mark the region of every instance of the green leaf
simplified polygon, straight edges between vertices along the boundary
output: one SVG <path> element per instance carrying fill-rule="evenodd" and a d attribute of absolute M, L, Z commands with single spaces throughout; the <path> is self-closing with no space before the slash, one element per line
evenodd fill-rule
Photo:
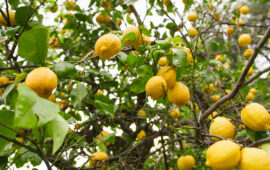
<path fill-rule="evenodd" d="M 106 136 L 102 136 L 101 139 L 103 143 L 108 142 L 112 144 L 116 143 L 115 142 L 115 135 L 116 134 L 112 133 Z"/>
<path fill-rule="evenodd" d="M 180 49 L 177 49 L 173 48 L 172 50 L 175 54 L 173 56 L 172 63 L 177 67 L 186 66 L 187 64 L 187 54 L 184 50 Z"/>
<path fill-rule="evenodd" d="M 23 72 L 19 74 L 15 77 L 15 83 L 19 83 L 20 82 L 26 78 L 27 74 L 26 72 Z"/>
<path fill-rule="evenodd" d="M 40 64 L 38 65 L 45 63 L 48 51 L 48 30 L 45 28 L 34 28 L 29 31 L 24 32 L 19 39 L 18 45 L 19 45 L 18 51 L 20 55 L 20 57 L 24 58 L 36 64 Z"/>
<path fill-rule="evenodd" d="M 59 115 L 58 114 L 55 118 L 46 125 L 46 128 L 49 135 L 53 140 L 53 154 L 60 148 L 63 142 L 68 131 L 69 126 L 65 119 L 64 119 Z"/>
<path fill-rule="evenodd" d="M 167 41 L 169 40 L 157 40 L 156 43 L 164 50 L 166 50 L 172 47 L 171 43 L 169 42 Z"/>
<path fill-rule="evenodd" d="M 88 92 L 87 91 L 87 90 L 84 85 L 80 85 L 80 86 L 76 88 L 71 91 L 71 101 L 74 106 L 75 107 L 80 106 L 83 99 L 84 98 L 86 97 Z"/>
<path fill-rule="evenodd" d="M 127 59 L 127 54 L 126 54 L 123 52 L 119 52 L 117 56 L 119 60 L 123 63 L 126 63 Z"/>
<path fill-rule="evenodd" d="M 270 155 L 270 142 L 266 143 L 265 143 L 260 146 L 261 149 L 269 153 Z"/>
<path fill-rule="evenodd" d="M 57 75 L 58 78 L 72 78 L 76 76 L 77 72 L 75 66 L 70 63 L 66 62 L 59 62 L 61 63 L 57 63 L 55 66 L 55 71 Z"/>
<path fill-rule="evenodd" d="M 19 4 L 19 0 L 8 0 L 8 3 L 11 5 L 12 9 L 18 8 L 17 7 Z"/>
<path fill-rule="evenodd" d="M 101 114 L 105 114 L 111 116 L 113 118 L 115 113 L 118 108 L 118 106 L 111 103 L 106 103 L 96 99 L 95 101 L 95 105 L 99 110 Z"/>
<path fill-rule="evenodd" d="M 12 127 L 14 118 L 14 112 L 8 110 L 2 109 L 4 110 L 0 110 L 0 122 L 8 126 Z M 15 138 L 16 134 L 15 132 L 1 125 L 0 126 L 0 134 L 1 134 L 7 137 L 14 138 Z M 0 151 L 3 151 L 6 145 L 9 144 L 9 141 L 3 140 L 5 139 L 0 138 Z"/>
<path fill-rule="evenodd" d="M 137 76 L 142 77 L 144 77 L 148 79 L 153 76 L 153 72 L 151 67 L 147 65 L 142 65 L 138 67 L 136 71 Z"/>
<path fill-rule="evenodd" d="M 23 166 L 23 165 L 29 161 L 30 161 L 33 166 L 36 166 L 41 164 L 42 160 L 39 156 L 38 154 L 31 152 L 24 148 L 21 149 L 15 154 L 14 161 L 17 168 L 19 168 Z"/>
<path fill-rule="evenodd" d="M 3 100 L 4 100 L 5 104 L 6 103 L 6 99 L 9 93 L 12 91 L 16 84 L 14 83 L 13 83 L 9 85 L 8 86 L 5 90 L 0 98 Z"/>
<path fill-rule="evenodd" d="M 136 57 L 133 53 L 129 53 L 129 55 L 127 57 L 127 64 L 132 66 L 136 65 L 137 61 L 137 55 Z"/>
<path fill-rule="evenodd" d="M 17 25 L 19 25 L 23 26 L 26 22 L 29 17 L 30 16 L 32 15 L 35 9 L 31 7 L 30 6 L 30 10 L 29 11 L 29 6 L 25 6 L 17 8 L 15 15 L 15 20 Z"/>
<path fill-rule="evenodd" d="M 123 41 L 126 40 L 126 39 L 132 42 L 134 42 L 136 38 L 136 36 L 134 32 L 131 32 L 129 33 L 122 38 L 121 41 L 121 42 L 125 42 Z"/>
<path fill-rule="evenodd" d="M 0 169 L 2 170 L 7 169 L 8 160 L 8 156 L 0 156 Z"/>
<path fill-rule="evenodd" d="M 132 91 L 134 91 L 136 93 L 140 93 L 145 91 L 145 86 L 149 78 L 140 77 L 138 78 L 132 83 L 130 87 Z"/>
<path fill-rule="evenodd" d="M 55 118 L 60 110 L 59 105 L 56 104 L 46 99 L 39 97 L 35 92 L 21 84 L 20 83 L 17 89 L 18 89 L 18 93 L 19 93 L 15 109 L 15 114 L 14 125 L 18 127 L 29 128 L 35 128 L 38 124 L 38 126 L 42 126 L 43 125 Z M 37 118 L 38 115 L 38 120 Z"/>

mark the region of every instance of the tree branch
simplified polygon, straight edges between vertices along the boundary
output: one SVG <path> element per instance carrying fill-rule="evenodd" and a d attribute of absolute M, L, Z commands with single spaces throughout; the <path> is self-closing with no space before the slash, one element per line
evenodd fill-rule
<path fill-rule="evenodd" d="M 260 50 L 266 42 L 270 36 L 270 26 L 269 26 L 263 37 L 256 46 L 255 49 L 254 53 L 253 53 L 241 74 L 240 77 L 237 82 L 236 85 L 228 95 L 226 95 L 215 103 L 202 114 L 198 121 L 200 123 L 204 120 L 214 111 L 221 105 L 227 101 L 233 98 L 238 92 L 241 88 L 244 82 L 246 76 L 249 70 L 258 54 Z"/>

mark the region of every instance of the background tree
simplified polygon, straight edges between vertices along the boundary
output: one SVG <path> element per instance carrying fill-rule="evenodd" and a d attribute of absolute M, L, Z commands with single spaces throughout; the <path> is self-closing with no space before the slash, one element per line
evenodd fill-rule
<path fill-rule="evenodd" d="M 39 166 L 43 161 L 48 169 L 78 169 L 82 170 L 99 168 L 108 169 L 186 169 L 237 168 L 270 169 L 270 148 L 270 116 L 268 111 L 270 107 L 269 70 L 270 72 L 269 43 L 270 31 L 269 4 L 268 0 L 239 1 L 205 0 L 201 1 L 187 0 L 180 2 L 172 0 L 146 0 L 146 16 L 138 12 L 137 0 L 122 1 L 94 0 L 87 1 L 88 7 L 84 8 L 76 1 L 38 0 L 7 0 L 0 3 L 0 35 L 0 69 L 1 73 L 0 82 L 1 105 L 0 116 L 0 168 L 4 169 L 24 167 L 28 161 L 33 166 Z M 55 12 L 54 25 L 46 26 L 45 16 Z M 153 22 L 155 17 L 160 23 Z M 264 62 L 261 69 L 260 62 Z"/>

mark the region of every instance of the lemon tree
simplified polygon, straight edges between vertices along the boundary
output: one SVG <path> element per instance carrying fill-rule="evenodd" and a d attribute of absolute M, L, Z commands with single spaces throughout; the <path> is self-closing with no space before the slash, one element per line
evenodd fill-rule
<path fill-rule="evenodd" d="M 270 102 L 270 55 L 270 15 L 269 0 L 233 0 L 229 1 L 217 0 L 58 0 L 10 0 L 0 2 L 0 146 L 0 169 L 58 169 L 79 170 L 102 169 L 112 170 L 116 169 L 205 170 L 218 169 L 249 170 L 269 170 L 270 166 Z"/>

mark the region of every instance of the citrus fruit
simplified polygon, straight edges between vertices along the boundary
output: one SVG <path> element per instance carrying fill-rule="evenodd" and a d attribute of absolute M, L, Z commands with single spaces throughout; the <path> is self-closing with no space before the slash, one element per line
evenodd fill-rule
<path fill-rule="evenodd" d="M 227 140 L 222 140 L 213 144 L 207 149 L 206 156 L 206 166 L 212 167 L 214 169 L 232 169 L 232 168 L 237 166 L 239 162 L 241 157 L 241 153 L 240 149 L 241 149 L 239 145 L 231 141 Z"/>
<path fill-rule="evenodd" d="M 270 168 L 270 154 L 261 149 L 253 148 L 243 148 L 241 152 L 241 159 L 239 165 L 239 170 L 269 170 Z"/>
<path fill-rule="evenodd" d="M 215 60 L 222 62 L 223 60 L 223 59 L 222 55 L 216 55 L 215 58 Z"/>
<path fill-rule="evenodd" d="M 214 86 L 212 82 L 211 84 L 207 85 L 208 84 L 204 85 L 204 92 L 208 94 L 210 94 L 213 90 Z"/>
<path fill-rule="evenodd" d="M 187 18 L 189 20 L 187 21 L 194 22 L 195 22 L 197 18 L 197 14 L 196 13 L 193 13 L 189 14 Z"/>
<path fill-rule="evenodd" d="M 190 99 L 190 94 L 189 90 L 187 86 L 180 82 L 176 82 L 174 86 L 173 87 L 168 89 L 168 93 L 167 93 L 169 101 L 172 103 L 177 105 L 180 106 L 186 105 Z"/>
<path fill-rule="evenodd" d="M 132 27 L 125 28 L 127 29 L 123 32 L 122 37 L 124 37 L 128 34 L 133 33 L 135 34 L 135 39 L 133 42 L 132 40 L 128 38 L 124 40 L 125 45 L 130 46 L 134 46 L 132 47 L 138 46 L 139 43 L 140 45 L 141 39 L 140 29 L 134 26 L 130 26 Z"/>
<path fill-rule="evenodd" d="M 184 156 L 180 156 L 177 161 L 177 166 L 179 169 L 180 170 L 192 170 L 195 164 L 195 160 L 193 156 L 191 155 L 186 155 Z"/>
<path fill-rule="evenodd" d="M 173 87 L 175 83 L 176 77 L 176 73 L 175 68 L 173 68 L 169 66 L 166 66 L 162 68 L 158 71 L 157 76 L 162 76 L 166 82 L 168 87 L 169 88 Z"/>
<path fill-rule="evenodd" d="M 198 33 L 198 30 L 197 32 L 196 28 L 193 27 L 189 29 L 188 32 L 190 36 L 190 37 L 194 38 Z"/>
<path fill-rule="evenodd" d="M 212 120 L 210 127 L 209 132 L 211 135 L 216 135 L 222 137 L 222 138 L 233 139 L 234 135 L 235 127 L 227 118 L 223 117 L 216 117 L 216 118 Z M 221 139 L 214 137 L 213 138 L 211 138 L 217 141 Z"/>
<path fill-rule="evenodd" d="M 103 91 L 99 89 L 96 93 L 96 95 L 103 95 L 105 93 Z"/>
<path fill-rule="evenodd" d="M 49 42 L 50 47 L 53 48 L 59 48 L 61 44 L 59 39 L 57 38 L 51 38 Z"/>
<path fill-rule="evenodd" d="M 248 91 L 254 94 L 254 96 L 257 92 L 256 88 L 252 88 Z"/>
<path fill-rule="evenodd" d="M 147 95 L 151 96 L 151 98 L 155 100 L 156 99 L 158 99 L 162 97 L 165 93 L 167 89 L 167 84 L 165 80 L 162 76 L 154 76 L 150 78 L 147 83 L 145 87 L 145 92 L 146 90 Z"/>
<path fill-rule="evenodd" d="M 174 108 L 173 110 L 172 108 L 171 114 L 170 112 L 171 117 L 175 119 L 179 117 L 180 117 L 180 110 L 178 108 Z"/>
<path fill-rule="evenodd" d="M 158 61 L 158 65 L 162 67 L 168 65 L 169 63 L 168 59 L 166 58 L 168 57 L 161 57 Z"/>
<path fill-rule="evenodd" d="M 230 35 L 234 32 L 234 28 L 232 27 L 228 27 L 227 30 L 227 34 Z"/>
<path fill-rule="evenodd" d="M 103 59 L 109 59 L 120 52 L 121 48 L 121 42 L 119 38 L 116 35 L 112 34 L 109 33 L 102 36 L 98 39 L 95 45 L 95 51 L 96 55 L 97 55 Z"/>
<path fill-rule="evenodd" d="M 111 5 L 109 1 L 103 1 L 102 3 L 102 7 L 105 9 L 111 8 Z"/>
<path fill-rule="evenodd" d="M 250 35 L 248 34 L 241 34 L 239 38 L 238 39 L 238 44 L 242 47 L 246 47 L 251 43 L 252 39 Z"/>
<path fill-rule="evenodd" d="M 32 89 L 34 91 L 41 97 L 47 98 L 51 95 L 53 91 L 57 86 L 57 77 L 55 73 L 48 68 L 46 67 L 40 67 L 31 71 L 27 76 L 25 80 L 25 86 Z"/>
<path fill-rule="evenodd" d="M 249 60 L 250 57 L 253 53 L 253 49 L 246 49 L 243 54 L 246 60 Z"/>
<path fill-rule="evenodd" d="M 99 168 L 96 168 L 96 170 L 98 169 L 100 170 L 107 167 L 108 164 L 105 164 L 102 162 L 109 159 L 108 155 L 104 152 L 96 152 L 94 153 L 89 157 L 91 157 L 89 161 L 89 165 L 92 169 L 94 167 L 102 164 L 103 165 Z"/>
<path fill-rule="evenodd" d="M 1 76 L 0 79 L 0 86 L 5 85 L 10 83 L 10 82 L 9 78 L 5 76 Z"/>
<path fill-rule="evenodd" d="M 97 23 L 102 24 L 102 23 L 107 24 L 111 22 L 111 19 L 109 15 L 104 14 L 100 13 L 102 14 L 99 14 L 96 18 Z"/>
<path fill-rule="evenodd" d="M 10 15 L 7 16 L 7 14 L 6 10 L 3 10 L 6 17 L 8 17 L 9 17 L 9 20 L 10 24 L 12 27 L 16 25 L 15 18 L 15 12 L 11 10 L 8 10 L 8 14 Z M 6 26 L 4 27 L 8 26 L 7 21 L 1 13 L 0 14 L 0 26 Z"/>
<path fill-rule="evenodd" d="M 244 5 L 245 6 L 241 6 L 239 10 L 240 13 L 244 15 L 250 14 L 249 13 L 249 8 L 248 7 Z"/>
<path fill-rule="evenodd" d="M 254 94 L 250 92 L 249 92 L 246 97 L 247 100 L 253 100 L 254 98 Z"/>
<path fill-rule="evenodd" d="M 99 142 L 103 142 L 102 139 L 102 137 L 106 137 L 106 136 L 110 135 L 110 133 L 106 131 L 101 131 L 97 136 L 97 138 Z M 105 144 L 106 146 L 110 146 L 108 145 L 111 143 L 107 142 Z"/>
<path fill-rule="evenodd" d="M 213 112 L 211 112 L 213 113 L 209 115 L 208 118 L 211 119 L 217 115 L 219 113 L 215 111 Z"/>
<path fill-rule="evenodd" d="M 140 109 L 137 113 L 139 117 L 145 117 L 146 113 L 143 109 Z"/>
<path fill-rule="evenodd" d="M 221 98 L 219 95 L 215 95 L 211 96 L 211 101 L 216 102 Z"/>
<path fill-rule="evenodd" d="M 269 130 L 270 130 L 270 116 L 267 110 L 261 105 L 257 103 L 252 103 L 247 105 L 242 109 L 241 114 L 241 118 L 244 124 L 248 127 L 256 131 Z"/>
<path fill-rule="evenodd" d="M 146 134 L 144 130 L 141 130 L 137 135 L 137 140 L 139 141 L 143 140 L 146 136 Z"/>

